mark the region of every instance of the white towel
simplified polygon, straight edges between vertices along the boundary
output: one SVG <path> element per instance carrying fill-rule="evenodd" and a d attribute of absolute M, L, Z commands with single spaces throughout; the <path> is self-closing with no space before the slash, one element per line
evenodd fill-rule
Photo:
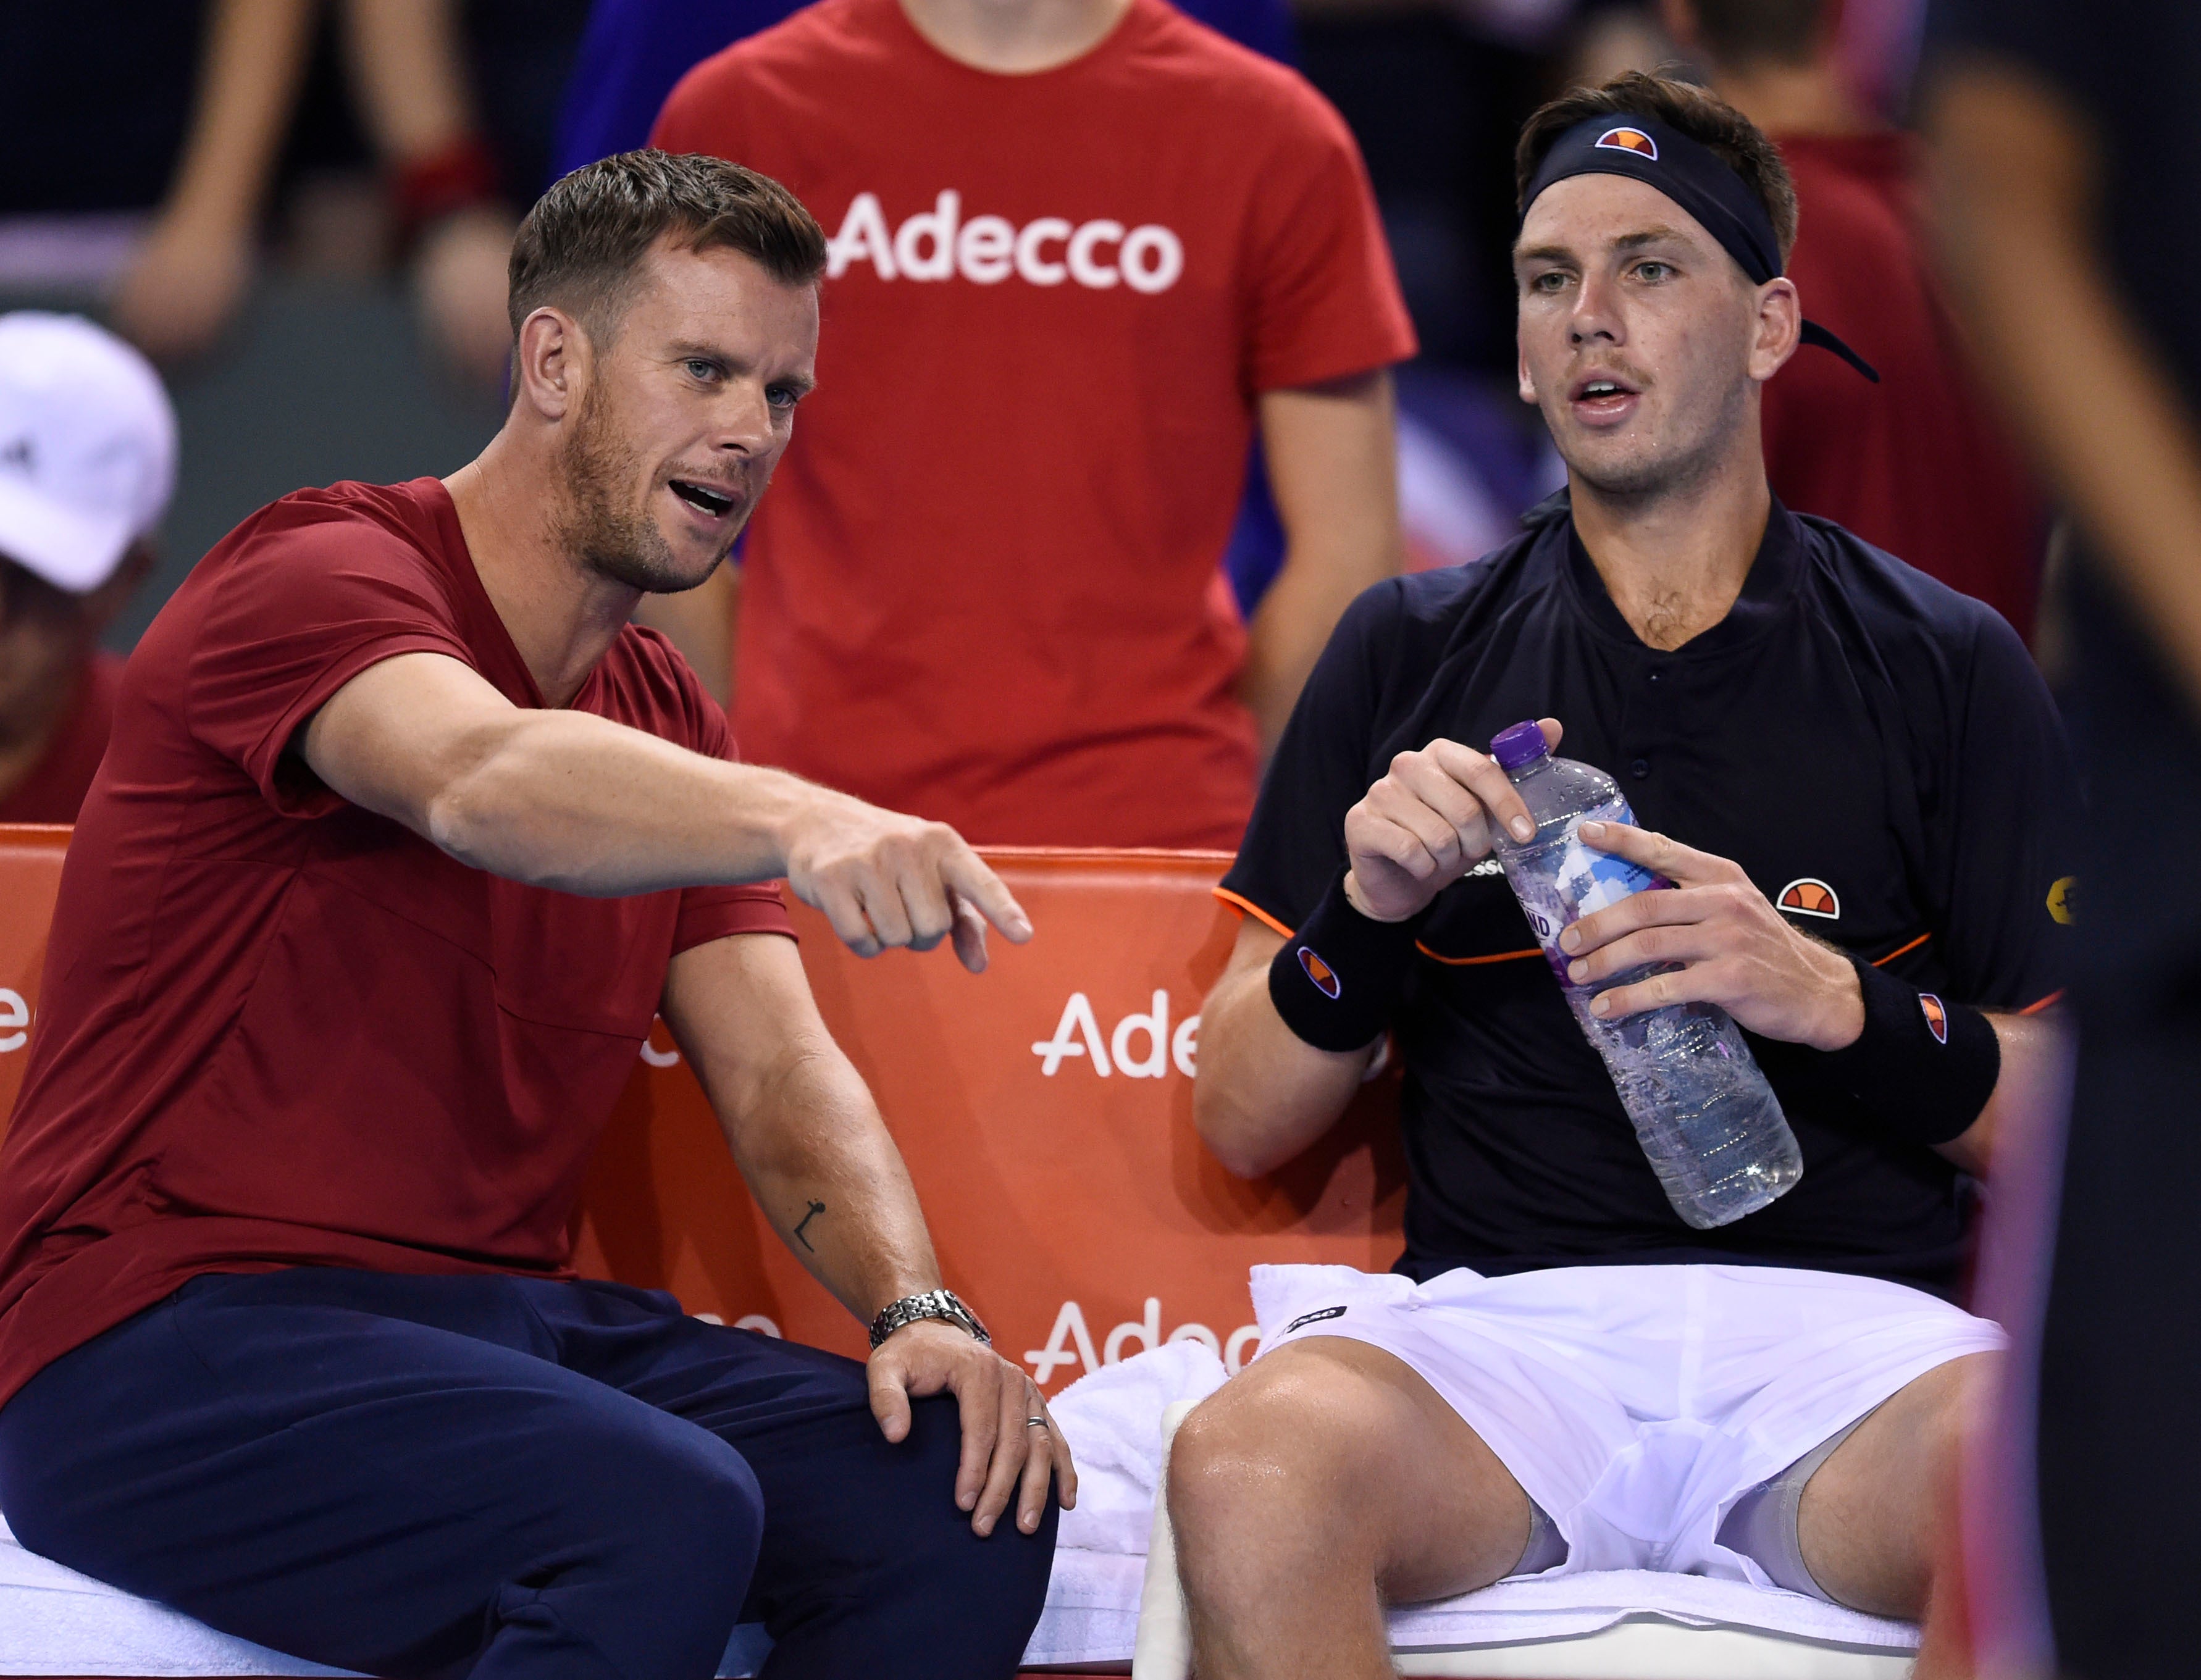
<path fill-rule="evenodd" d="M 1734 1627 L 1850 1646 L 1902 1652 L 1916 1648 L 1917 1631 L 1910 1624 L 1861 1615 L 1800 1595 L 1758 1589 L 1744 1583 L 1640 1572 L 1607 1572 L 1501 1583 L 1462 1598 L 1394 1611 L 1388 1619 L 1393 1648 L 1403 1653 L 1586 1636 L 1646 1613 L 1686 1625 Z M 1135 1649 L 1144 1562 L 1139 1558 L 1065 1548 L 1057 1551 L 1044 1613 L 1024 1655 L 1027 1665 L 1128 1662 Z"/>
<path fill-rule="evenodd" d="M 1048 1407 L 1076 1460 L 1079 1489 L 1077 1507 L 1061 1515 L 1058 1547 L 1143 1557 L 1147 1549 L 1161 1454 L 1160 1419 L 1165 1408 L 1176 1402 L 1204 1400 L 1228 1379 L 1223 1362 L 1202 1343 L 1189 1340 L 1172 1343 L 1087 1375 L 1066 1388 Z"/>

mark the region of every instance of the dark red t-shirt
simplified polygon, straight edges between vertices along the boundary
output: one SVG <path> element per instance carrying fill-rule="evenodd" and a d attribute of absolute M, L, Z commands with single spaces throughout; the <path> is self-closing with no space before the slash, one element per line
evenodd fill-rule
<path fill-rule="evenodd" d="M 1152 0 L 1134 0 L 1109 36 L 1078 59 L 1037 74 L 995 74 L 951 60 L 921 37 L 895 0 L 822 0 L 695 68 L 668 98 L 654 143 L 737 160 L 787 184 L 831 236 L 815 391 L 748 535 L 737 629 L 736 723 L 748 752 L 884 805 L 953 823 L 976 842 L 1235 847 L 1255 793 L 1256 733 L 1235 692 L 1246 635 L 1218 568 L 1239 501 L 1258 394 L 1360 373 L 1411 356 L 1415 343 L 1360 157 L 1343 120 L 1301 78 Z"/>
<path fill-rule="evenodd" d="M 73 823 L 106 751 L 124 662 L 112 654 L 95 653 L 82 670 L 74 701 L 44 753 L 21 781 L 0 797 L 0 823 Z"/>
<path fill-rule="evenodd" d="M 1916 214 L 1916 165 L 1910 137 L 1883 132 L 1851 137 L 1784 138 L 1778 143 L 1794 179 L 1802 215 L 1789 266 L 1806 315 L 1838 333 L 1882 375 L 1874 386 L 1831 354 L 1801 349 L 1767 386 L 1764 410 L 1765 460 L 1773 491 L 1792 511 L 1822 515 L 1955 588 L 1991 604 L 2029 641 L 2036 610 L 2045 530 L 2042 508 L 2015 450 L 1965 364 L 1963 346 L 1928 266 Z"/>
<path fill-rule="evenodd" d="M 399 825 L 340 800 L 285 750 L 299 728 L 343 683 L 374 662 L 416 649 L 462 660 L 520 707 L 543 702 L 474 571 L 450 498 L 438 480 L 302 491 L 263 508 L 210 552 L 156 618 L 127 666 L 109 754 L 84 806 L 63 871 L 22 1091 L 0 1158 L 0 1402 L 51 1360 L 202 1273 L 314 1263 L 408 1273 L 495 1270 L 559 1275 L 568 1260 L 567 1222 L 584 1169 L 646 1038 L 673 953 L 725 934 L 790 931 L 784 904 L 770 883 L 596 899 L 521 885 L 465 866 Z M 666 641 L 629 627 L 593 670 L 572 705 L 715 757 L 736 756 L 723 715 Z"/>

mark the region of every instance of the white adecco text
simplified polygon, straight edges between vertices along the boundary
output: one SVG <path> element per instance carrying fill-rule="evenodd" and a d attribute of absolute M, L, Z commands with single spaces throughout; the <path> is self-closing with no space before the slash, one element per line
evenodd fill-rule
<path fill-rule="evenodd" d="M 828 247 L 828 278 L 839 279 L 857 262 L 868 261 L 882 281 L 942 282 L 959 278 L 980 285 L 993 285 L 1015 277 L 1032 285 L 1052 288 L 1070 281 L 1095 290 L 1122 286 L 1145 296 L 1165 292 L 1179 280 L 1184 267 L 1183 243 L 1173 230 L 1153 222 L 1133 226 L 1105 217 L 1076 224 L 1059 216 L 1039 216 L 1019 228 L 1001 215 L 982 214 L 961 220 L 961 195 L 954 189 L 941 190 L 931 209 L 913 214 L 889 231 L 881 199 L 871 191 L 856 195 Z"/>
<path fill-rule="evenodd" d="M 1150 1010 L 1125 1015 L 1105 1040 L 1089 996 L 1082 992 L 1071 993 L 1052 1039 L 1032 1044 L 1043 1077 L 1055 1077 L 1065 1057 L 1081 1057 L 1100 1078 L 1119 1074 L 1132 1079 L 1163 1078 L 1172 1065 L 1187 1079 L 1195 1076 L 1199 1015 L 1189 1016 L 1171 1030 L 1169 993 L 1159 989 L 1152 994 Z"/>

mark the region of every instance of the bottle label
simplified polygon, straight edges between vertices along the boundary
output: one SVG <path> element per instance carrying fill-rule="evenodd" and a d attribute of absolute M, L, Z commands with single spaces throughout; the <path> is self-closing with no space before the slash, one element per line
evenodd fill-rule
<path fill-rule="evenodd" d="M 1558 935 L 1571 922 L 1608 907 L 1636 893 L 1672 885 L 1650 869 L 1585 844 L 1578 835 L 1582 822 L 1602 821 L 1634 824 L 1635 817 L 1624 797 L 1610 801 L 1569 822 L 1561 838 L 1555 867 L 1523 871 L 1515 884 L 1525 914 L 1552 969 L 1563 985 L 1572 986 L 1566 975 L 1567 958 L 1558 946 Z"/>

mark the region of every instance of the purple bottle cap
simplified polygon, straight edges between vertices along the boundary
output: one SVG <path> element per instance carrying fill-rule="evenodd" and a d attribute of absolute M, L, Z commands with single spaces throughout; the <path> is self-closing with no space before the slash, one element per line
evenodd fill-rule
<path fill-rule="evenodd" d="M 1491 752 L 1498 764 L 1509 773 L 1548 754 L 1549 749 L 1537 723 L 1530 719 L 1511 726 L 1497 735 L 1491 742 Z"/>

